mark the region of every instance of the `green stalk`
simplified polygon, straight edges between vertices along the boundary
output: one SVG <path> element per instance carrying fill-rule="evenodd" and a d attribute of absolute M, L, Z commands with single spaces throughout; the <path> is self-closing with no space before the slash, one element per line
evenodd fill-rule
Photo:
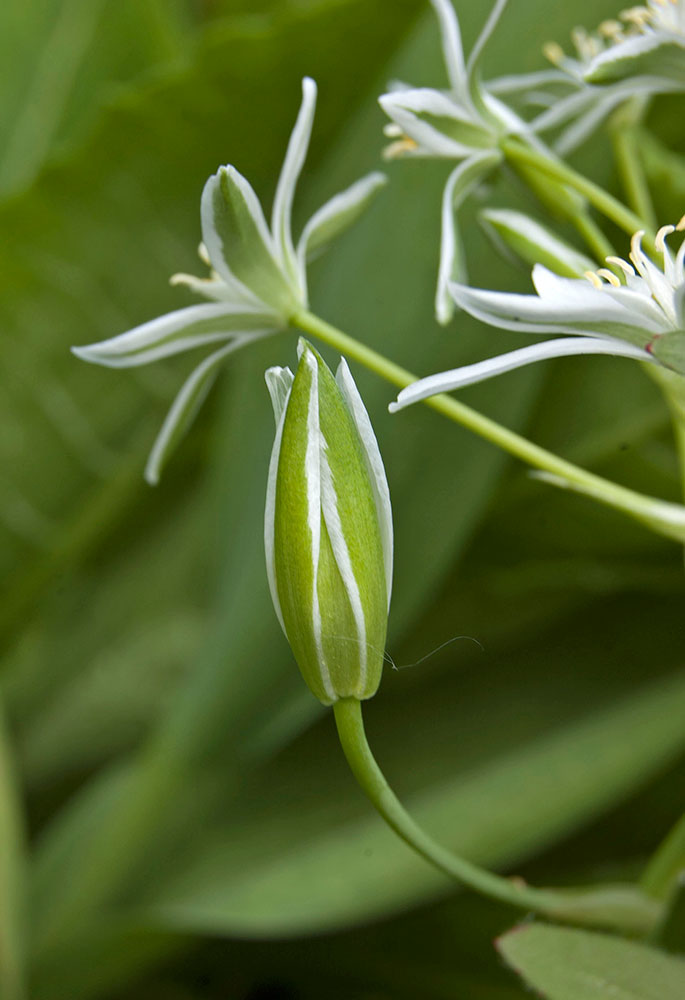
<path fill-rule="evenodd" d="M 591 252 L 600 264 L 604 265 L 607 257 L 616 254 L 612 245 L 600 228 L 588 213 L 582 213 L 573 216 L 571 220 Z"/>
<path fill-rule="evenodd" d="M 582 195 L 602 214 L 630 235 L 637 231 L 647 229 L 645 220 L 628 208 L 608 192 L 564 163 L 525 145 L 515 138 L 504 138 L 500 145 L 503 153 L 514 165 L 519 164 L 536 169 L 557 181 L 567 185 Z M 650 253 L 655 252 L 654 234 L 648 231 L 645 236 L 645 245 Z"/>
<path fill-rule="evenodd" d="M 620 928 L 630 933 L 647 933 L 653 928 L 660 908 L 631 886 L 600 887 L 570 892 L 532 888 L 519 879 L 511 880 L 488 871 L 447 850 L 431 838 L 406 811 L 388 784 L 369 747 L 364 728 L 360 700 L 349 698 L 334 703 L 334 714 L 341 746 L 354 776 L 367 797 L 385 821 L 405 843 L 436 868 L 462 885 L 486 896 L 519 909 L 536 911 L 558 920 L 595 926 Z"/>
<path fill-rule="evenodd" d="M 662 391 L 670 412 L 680 471 L 683 495 L 685 496 L 685 377 L 658 365 L 647 365 L 645 367 Z"/>
<path fill-rule="evenodd" d="M 657 533 L 673 539 L 681 543 L 685 542 L 685 507 L 645 496 L 587 471 L 540 447 L 447 395 L 439 394 L 423 401 L 427 406 L 456 423 L 470 430 L 538 470 L 554 484 L 572 488 L 632 517 Z M 356 361 L 397 387 L 403 388 L 417 381 L 418 377 L 311 313 L 303 310 L 291 317 L 291 324 L 332 347 L 348 358 Z"/>
<path fill-rule="evenodd" d="M 651 196 L 637 148 L 637 140 L 635 129 L 620 119 L 617 119 L 610 129 L 610 133 L 614 154 L 622 185 L 626 193 L 628 204 L 650 229 L 655 229 L 657 224 Z"/>

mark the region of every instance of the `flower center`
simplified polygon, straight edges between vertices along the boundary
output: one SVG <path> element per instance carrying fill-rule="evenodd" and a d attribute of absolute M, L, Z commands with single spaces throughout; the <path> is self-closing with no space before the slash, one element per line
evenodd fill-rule
<path fill-rule="evenodd" d="M 644 231 L 638 231 L 631 237 L 630 262 L 616 256 L 608 256 L 606 260 L 615 270 L 602 267 L 594 271 L 586 271 L 584 275 L 594 287 L 601 289 L 608 285 L 615 289 L 626 287 L 651 297 L 659 306 L 670 323 L 674 328 L 678 328 L 678 316 L 675 301 L 675 293 L 685 280 L 685 238 L 674 259 L 665 239 L 675 231 L 685 231 L 685 216 L 675 225 L 664 225 L 658 231 L 655 238 L 655 248 L 663 259 L 663 268 L 659 268 L 646 256 L 641 244 Z M 623 282 L 619 276 L 617 270 L 622 272 Z"/>

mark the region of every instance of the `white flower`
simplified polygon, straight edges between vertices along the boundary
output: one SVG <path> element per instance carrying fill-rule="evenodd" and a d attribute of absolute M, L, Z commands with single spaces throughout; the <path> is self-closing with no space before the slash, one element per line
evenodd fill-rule
<path fill-rule="evenodd" d="M 528 127 L 479 80 L 479 68 L 482 52 L 500 17 L 507 0 L 497 0 L 468 59 L 464 56 L 458 19 L 450 0 L 430 0 L 439 20 L 443 54 L 450 88 L 442 90 L 401 86 L 379 97 L 380 105 L 393 122 L 384 130 L 393 141 L 385 151 L 386 157 L 436 157 L 461 161 L 449 176 L 443 194 L 441 218 L 442 231 L 439 273 L 435 304 L 437 318 L 442 323 L 448 322 L 455 309 L 448 292 L 448 281 L 464 277 L 463 254 L 455 224 L 454 213 L 470 192 L 502 159 L 498 144 L 506 134 L 528 135 Z"/>
<path fill-rule="evenodd" d="M 310 218 L 295 246 L 290 225 L 295 188 L 307 153 L 314 116 L 317 90 L 314 81 L 306 77 L 302 83 L 303 98 L 277 185 L 269 228 L 253 187 L 232 165 L 223 167 L 206 182 L 201 201 L 202 237 L 200 255 L 211 270 L 207 279 L 179 273 L 171 278 L 172 284 L 182 284 L 213 301 L 207 304 L 186 307 L 145 323 L 112 339 L 71 350 L 84 360 L 111 367 L 133 367 L 196 347 L 223 344 L 196 367 L 175 399 L 148 458 L 145 475 L 149 483 L 157 483 L 164 463 L 195 415 L 225 358 L 240 348 L 289 327 L 290 319 L 307 304 L 306 262 L 358 218 L 386 177 L 374 171 L 331 199 Z"/>
<path fill-rule="evenodd" d="M 606 258 L 616 271 L 603 268 L 579 278 L 561 278 L 538 263 L 532 275 L 537 295 L 502 293 L 452 283 L 449 289 L 459 305 L 476 318 L 497 327 L 534 333 L 555 333 L 572 335 L 530 346 L 475 364 L 440 373 L 420 380 L 401 391 L 391 410 L 396 410 L 438 393 L 456 389 L 540 360 L 575 354 L 604 354 L 631 358 L 661 365 L 685 376 L 685 239 L 674 258 L 665 242 L 667 235 L 685 228 L 684 216 L 677 226 L 663 226 L 656 236 L 656 247 L 663 257 L 663 269 L 659 269 L 644 253 L 641 246 L 642 232 L 637 232 L 631 239 L 630 263 L 616 257 Z"/>
<path fill-rule="evenodd" d="M 645 98 L 651 94 L 683 91 L 685 87 L 685 3 L 681 0 L 647 0 L 647 5 L 630 8 L 620 13 L 619 20 L 605 20 L 593 34 L 577 27 L 572 35 L 576 56 L 568 56 L 557 43 L 548 43 L 544 52 L 575 88 L 575 92 L 560 99 L 553 91 L 547 94 L 548 108 L 531 122 L 531 128 L 540 133 L 570 122 L 554 145 L 561 155 L 575 148 L 590 135 L 616 106 L 637 96 Z"/>

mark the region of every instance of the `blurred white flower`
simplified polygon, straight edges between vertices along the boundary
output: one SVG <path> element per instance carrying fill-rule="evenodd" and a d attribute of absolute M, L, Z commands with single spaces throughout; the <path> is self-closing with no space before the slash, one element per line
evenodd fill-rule
<path fill-rule="evenodd" d="M 442 323 L 448 322 L 455 310 L 448 291 L 448 281 L 465 278 L 463 255 L 455 223 L 455 211 L 474 188 L 502 159 L 498 144 L 505 135 L 528 135 L 529 131 L 525 123 L 481 82 L 479 70 L 482 53 L 506 5 L 507 0 L 497 0 L 467 60 L 463 51 L 458 18 L 450 0 L 430 0 L 439 21 L 443 55 L 449 83 L 448 89 L 416 88 L 400 85 L 379 98 L 380 105 L 392 121 L 384 131 L 393 141 L 385 150 L 385 158 L 406 157 L 435 157 L 460 161 L 447 180 L 442 201 L 440 263 L 435 305 L 437 318 Z"/>
<path fill-rule="evenodd" d="M 547 57 L 566 77 L 566 82 L 573 86 L 573 92 L 560 98 L 554 89 L 530 94 L 534 101 L 548 104 L 548 108 L 530 123 L 538 134 L 565 125 L 555 144 L 555 149 L 563 155 L 580 145 L 619 104 L 636 97 L 645 99 L 652 94 L 682 91 L 685 87 L 685 2 L 681 0 L 647 0 L 646 5 L 633 7 L 620 12 L 619 18 L 602 22 L 595 33 L 577 27 L 571 35 L 576 55 L 568 55 L 556 42 L 548 43 L 544 50 Z M 548 82 L 560 82 L 551 77 Z"/>

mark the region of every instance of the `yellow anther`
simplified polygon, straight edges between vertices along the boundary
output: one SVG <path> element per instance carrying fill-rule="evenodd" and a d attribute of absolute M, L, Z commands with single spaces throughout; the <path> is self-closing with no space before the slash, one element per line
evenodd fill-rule
<path fill-rule="evenodd" d="M 620 14 L 621 19 L 635 25 L 639 28 L 642 28 L 649 20 L 651 15 L 649 10 L 644 7 L 635 7 L 624 10 Z"/>
<path fill-rule="evenodd" d="M 383 128 L 383 133 L 386 137 L 391 138 L 399 138 L 403 135 L 402 130 L 398 124 L 394 123 L 387 123 Z"/>
<path fill-rule="evenodd" d="M 631 259 L 635 262 L 636 257 L 639 259 L 644 256 L 641 246 L 641 240 L 644 235 L 644 230 L 638 230 L 631 238 L 630 244 L 631 248 Z"/>
<path fill-rule="evenodd" d="M 545 57 L 554 64 L 557 65 L 563 62 L 565 58 L 565 54 L 561 46 L 557 42 L 551 41 L 544 44 L 542 50 Z"/>
<path fill-rule="evenodd" d="M 575 27 L 571 33 L 571 37 L 575 47 L 581 60 L 588 61 L 592 59 L 602 51 L 603 46 L 599 39 L 589 33 L 582 27 Z"/>
<path fill-rule="evenodd" d="M 384 159 L 388 160 L 397 158 L 414 151 L 418 148 L 418 143 L 414 140 L 406 136 L 389 145 L 384 149 L 382 154 Z"/>
<path fill-rule="evenodd" d="M 598 29 L 600 34 L 609 39 L 614 41 L 620 39 L 622 36 L 623 26 L 616 20 L 606 20 L 600 24 Z"/>
<path fill-rule="evenodd" d="M 685 215 L 683 215 L 675 227 L 676 231 L 683 231 L 685 228 Z"/>
<path fill-rule="evenodd" d="M 666 237 L 675 231 L 675 227 L 672 225 L 663 225 L 657 232 L 655 238 L 655 247 L 659 253 L 664 253 L 666 248 L 665 241 Z"/>
<path fill-rule="evenodd" d="M 584 272 L 584 277 L 596 288 L 600 289 L 604 286 L 598 274 L 593 271 L 588 270 Z"/>
<path fill-rule="evenodd" d="M 616 256 L 608 256 L 605 258 L 608 263 L 620 267 L 627 276 L 635 276 L 635 269 L 627 262 L 621 258 Z"/>
<path fill-rule="evenodd" d="M 596 271 L 598 276 L 604 278 L 610 284 L 614 287 L 622 287 L 619 278 L 611 271 L 605 268 L 601 268 Z"/>

